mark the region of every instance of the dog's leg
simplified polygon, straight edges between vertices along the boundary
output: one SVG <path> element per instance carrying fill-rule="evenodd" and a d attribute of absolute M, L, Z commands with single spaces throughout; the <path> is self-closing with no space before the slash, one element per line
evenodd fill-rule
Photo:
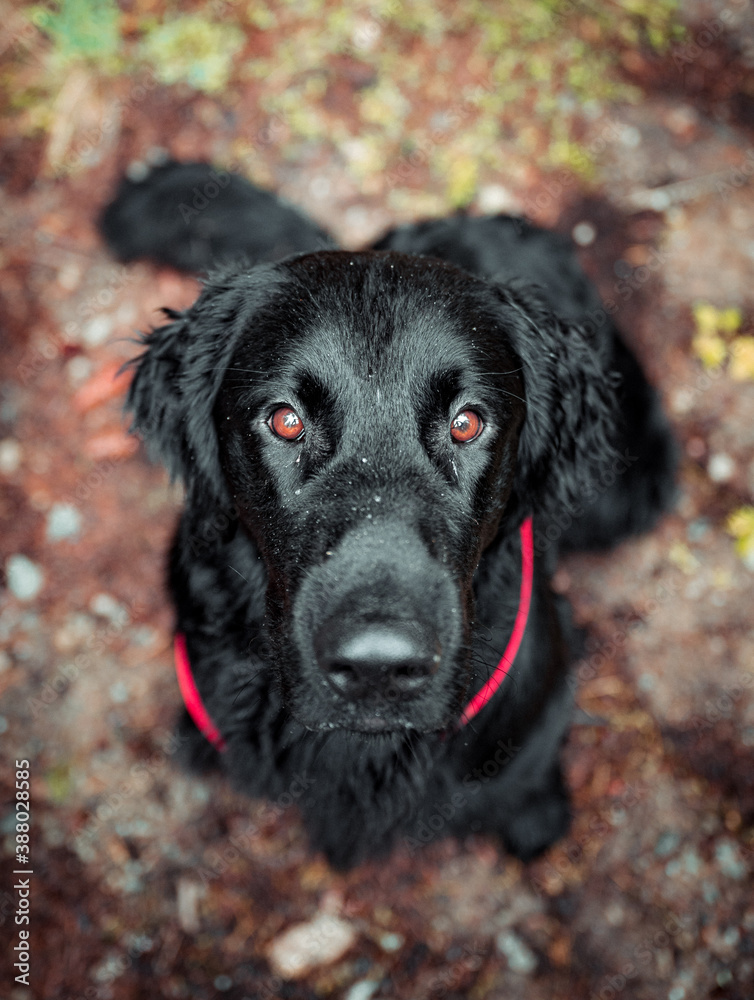
<path fill-rule="evenodd" d="M 468 808 L 459 816 L 458 833 L 471 831 L 497 834 L 511 853 L 523 860 L 528 860 L 538 855 L 567 832 L 571 817 L 568 794 L 561 773 L 560 752 L 572 716 L 572 694 L 564 682 L 559 691 L 551 699 L 521 748 L 511 742 L 502 741 L 503 763 L 499 774 L 488 778 L 490 760 L 498 764 L 499 752 L 490 756 L 472 772 L 478 784 L 465 783 Z"/>

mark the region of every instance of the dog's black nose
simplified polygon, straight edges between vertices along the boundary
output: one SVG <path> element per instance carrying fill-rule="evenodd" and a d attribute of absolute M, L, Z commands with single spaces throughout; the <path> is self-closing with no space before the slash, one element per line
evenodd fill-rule
<path fill-rule="evenodd" d="M 355 624 L 344 624 L 331 620 L 316 633 L 314 644 L 318 663 L 333 688 L 349 700 L 356 700 L 366 696 L 409 697 L 418 693 L 438 668 L 440 660 L 440 646 L 434 632 L 424 624 L 411 621 L 377 621 Z"/>

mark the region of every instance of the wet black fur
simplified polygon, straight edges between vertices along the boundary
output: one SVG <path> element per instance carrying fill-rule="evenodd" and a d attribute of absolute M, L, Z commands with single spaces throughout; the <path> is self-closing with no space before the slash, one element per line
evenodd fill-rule
<path fill-rule="evenodd" d="M 219 756 L 184 717 L 195 763 L 221 766 L 248 794 L 300 804 L 313 846 L 342 868 L 389 849 L 399 836 L 412 848 L 436 834 L 489 831 L 522 859 L 542 851 L 568 828 L 569 811 L 558 755 L 571 713 L 568 612 L 547 587 L 557 553 L 567 548 L 602 548 L 651 526 L 672 495 L 673 445 L 653 390 L 604 311 L 567 241 L 512 217 L 456 217 L 390 231 L 371 251 L 337 251 L 327 234 L 274 197 L 202 165 L 167 163 L 139 182 L 125 181 L 102 221 L 109 243 L 124 260 L 143 257 L 211 273 L 196 304 L 147 336 L 128 397 L 135 428 L 188 491 L 170 559 L 170 585 L 199 689 L 229 748 Z M 383 621 L 420 624 L 436 652 L 437 668 L 418 691 L 407 692 L 387 677 L 360 698 L 344 698 L 322 674 L 320 646 L 333 630 Z M 510 633 L 520 587 L 519 525 L 534 514 L 536 561 L 532 609 L 521 651 L 501 691 L 467 727 L 455 728 L 462 708 L 495 666 Z M 281 441 L 267 425 L 272 412 L 283 404 L 295 407 L 307 428 L 300 442 Z M 485 429 L 476 441 L 457 445 L 448 434 L 451 418 L 466 407 L 481 414 Z"/>

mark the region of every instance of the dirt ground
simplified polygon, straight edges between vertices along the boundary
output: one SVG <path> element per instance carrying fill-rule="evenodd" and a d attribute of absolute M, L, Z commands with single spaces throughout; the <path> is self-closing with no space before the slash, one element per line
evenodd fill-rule
<path fill-rule="evenodd" d="M 593 49 L 613 45 L 616 98 L 578 101 L 550 80 L 555 110 L 548 118 L 525 89 L 499 107 L 467 102 L 474 26 L 421 26 L 429 8 L 415 2 L 417 26 L 401 29 L 359 6 L 352 52 L 306 52 L 317 72 L 287 67 L 293 13 L 249 26 L 225 89 L 209 93 L 153 75 L 75 65 L 45 84 L 50 46 L 14 21 L 20 8 L 4 8 L 2 180 L 0 470 L 3 588 L 0 592 L 0 732 L 2 736 L 2 846 L 0 994 L 3 998 L 248 998 L 575 1000 L 750 1000 L 754 995 L 754 626 L 752 611 L 754 551 L 746 528 L 754 487 L 754 199 L 754 13 L 749 3 L 686 4 L 686 34 L 658 53 L 640 41 L 605 40 L 598 24 L 569 3 L 570 30 Z M 554 577 L 589 636 L 586 657 L 574 666 L 579 712 L 565 751 L 575 817 L 569 837 L 527 866 L 483 838 L 399 847 L 388 861 L 339 875 L 308 851 L 294 804 L 249 802 L 218 780 L 185 775 L 176 765 L 172 724 L 180 702 L 171 659 L 171 613 L 163 591 L 163 562 L 181 495 L 125 429 L 121 364 L 136 353 L 133 332 L 159 322 L 158 308 L 189 304 L 197 282 L 147 265 L 122 266 L 109 257 L 96 232 L 96 218 L 128 163 L 155 150 L 237 166 L 301 206 L 355 248 L 398 221 L 451 211 L 468 195 L 471 211 L 513 211 L 575 235 L 588 268 L 665 400 L 682 451 L 678 503 L 653 533 L 605 555 L 569 557 Z M 25 759 L 31 774 L 30 862 L 17 854 L 14 763 Z M 20 914 L 29 913 L 31 990 L 14 979 Z M 557 165 L 550 155 L 563 128 L 589 168 Z M 142 13 L 162 6 L 124 4 L 121 25 L 127 45 Z M 241 7 L 220 3 L 216 20 L 242 24 Z M 30 879 L 29 910 L 17 886 Z"/>

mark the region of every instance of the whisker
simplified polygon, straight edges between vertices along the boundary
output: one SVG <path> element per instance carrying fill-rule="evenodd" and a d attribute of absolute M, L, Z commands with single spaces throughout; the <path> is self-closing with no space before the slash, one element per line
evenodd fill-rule
<path fill-rule="evenodd" d="M 502 376 L 517 373 L 523 371 L 523 365 L 521 367 L 507 371 L 503 372 L 495 372 L 491 371 L 487 372 L 480 372 L 479 375 L 493 375 Z"/>

